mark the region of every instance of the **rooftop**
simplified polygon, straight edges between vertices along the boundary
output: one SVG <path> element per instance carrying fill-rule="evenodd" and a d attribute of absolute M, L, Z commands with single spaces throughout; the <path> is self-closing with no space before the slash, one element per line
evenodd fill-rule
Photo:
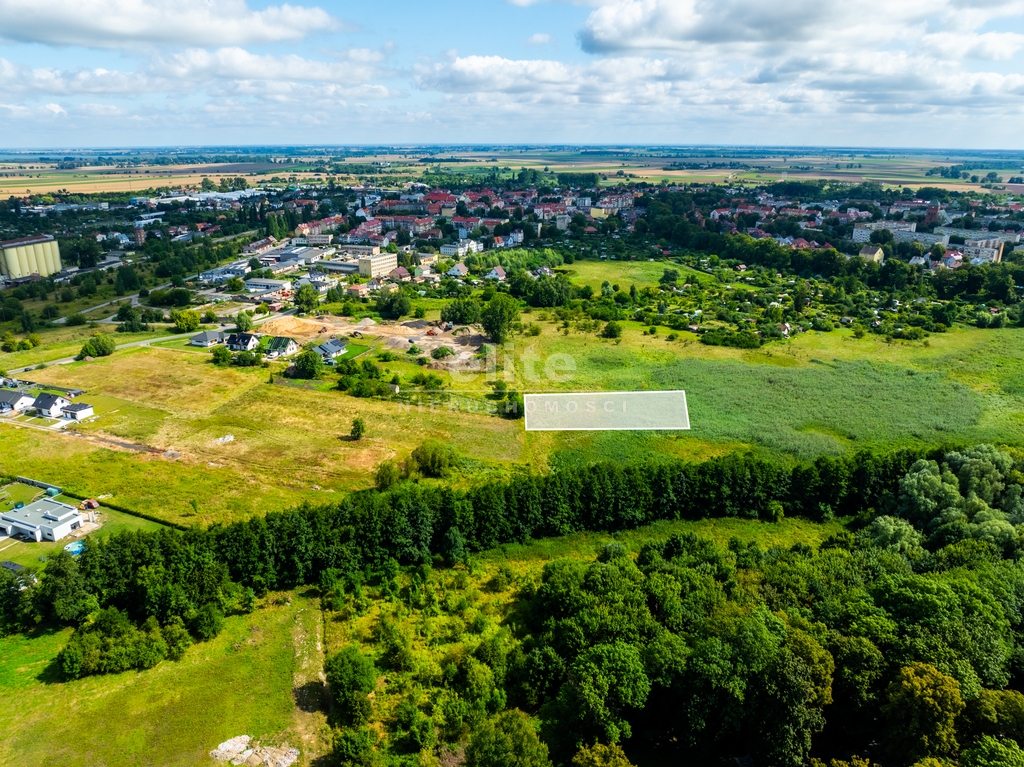
<path fill-rule="evenodd" d="M 0 518 L 33 528 L 50 527 L 57 523 L 62 522 L 77 514 L 77 510 L 73 507 L 49 498 L 43 498 L 18 509 L 14 509 L 0 513 Z"/>

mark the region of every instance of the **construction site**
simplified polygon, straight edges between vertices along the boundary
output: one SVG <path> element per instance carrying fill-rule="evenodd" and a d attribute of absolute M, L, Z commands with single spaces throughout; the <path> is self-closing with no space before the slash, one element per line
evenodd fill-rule
<path fill-rule="evenodd" d="M 397 322 L 379 321 L 368 318 L 356 321 L 341 317 L 324 315 L 315 319 L 306 319 L 288 316 L 269 321 L 260 326 L 261 333 L 293 338 L 302 345 L 310 341 L 320 342 L 332 337 L 380 344 L 389 351 L 403 354 L 415 347 L 428 356 L 441 346 L 453 350 L 453 355 L 433 362 L 428 366 L 433 369 L 454 370 L 474 369 L 478 363 L 478 356 L 487 339 L 479 329 L 472 326 L 444 324 L 421 319 Z"/>

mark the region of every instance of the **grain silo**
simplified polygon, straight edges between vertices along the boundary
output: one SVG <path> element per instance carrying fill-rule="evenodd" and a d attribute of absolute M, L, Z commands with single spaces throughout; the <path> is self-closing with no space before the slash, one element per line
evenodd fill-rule
<path fill-rule="evenodd" d="M 10 279 L 19 279 L 36 275 L 43 277 L 59 272 L 62 268 L 58 243 L 52 235 L 37 235 L 6 241 L 0 241 L 0 274 Z"/>

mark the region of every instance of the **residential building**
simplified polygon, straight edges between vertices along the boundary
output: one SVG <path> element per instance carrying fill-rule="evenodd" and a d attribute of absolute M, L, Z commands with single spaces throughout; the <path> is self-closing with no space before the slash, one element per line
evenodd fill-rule
<path fill-rule="evenodd" d="M 32 407 L 35 399 L 32 395 L 20 390 L 0 390 L 0 413 L 11 412 L 22 412 Z"/>
<path fill-rule="evenodd" d="M 331 364 L 339 356 L 345 353 L 347 349 L 346 343 L 338 339 L 331 339 L 316 347 L 315 351 L 321 355 L 325 362 Z"/>
<path fill-rule="evenodd" d="M 898 243 L 907 242 L 919 242 L 927 248 L 937 244 L 948 245 L 949 241 L 949 235 L 941 234 L 934 234 L 921 232 L 902 230 L 893 231 L 894 242 Z"/>
<path fill-rule="evenodd" d="M 894 234 L 901 231 L 906 232 L 916 232 L 916 222 L 888 221 L 883 221 L 860 223 L 855 224 L 852 237 L 853 242 L 869 242 L 872 233 L 883 229 L 888 230 Z"/>
<path fill-rule="evenodd" d="M 74 403 L 62 408 L 62 416 L 70 420 L 80 421 L 91 417 L 95 414 L 93 406 L 86 403 Z"/>
<path fill-rule="evenodd" d="M 374 255 L 370 255 L 359 258 L 358 263 L 360 276 L 374 278 L 386 275 L 398 267 L 398 258 L 396 253 L 383 252 Z"/>
<path fill-rule="evenodd" d="M 23 535 L 38 542 L 43 540 L 58 541 L 82 525 L 83 519 L 74 507 L 46 497 L 18 509 L 0 512 L 0 529 L 8 535 Z"/>
<path fill-rule="evenodd" d="M 259 339 L 255 334 L 241 333 L 238 333 L 227 336 L 226 344 L 229 349 L 236 352 L 245 351 L 252 351 L 259 347 Z"/>
<path fill-rule="evenodd" d="M 865 245 L 860 251 L 858 255 L 868 261 L 876 262 L 880 264 L 884 262 L 884 252 L 881 247 L 874 245 Z"/>
<path fill-rule="evenodd" d="M 51 418 L 60 418 L 65 407 L 71 404 L 69 400 L 61 396 L 47 393 L 42 393 L 37 396 L 32 406 L 38 415 Z"/>
<path fill-rule="evenodd" d="M 366 284 L 356 284 L 348 286 L 346 290 L 347 294 L 352 297 L 362 298 L 369 295 L 369 286 Z"/>
<path fill-rule="evenodd" d="M 1002 242 L 1016 243 L 1020 243 L 1020 232 L 1014 232 L 990 231 L 975 229 L 966 229 L 943 226 L 939 226 L 934 229 L 935 234 L 943 234 L 962 238 L 966 241 L 972 241 L 984 239 L 989 240 L 998 240 Z"/>
<path fill-rule="evenodd" d="M 503 281 L 506 279 L 506 274 L 503 268 L 499 265 L 493 268 L 485 277 L 484 279 L 490 280 Z"/>
<path fill-rule="evenodd" d="M 293 339 L 285 337 L 273 337 L 269 339 L 267 346 L 267 357 L 271 359 L 290 356 L 298 352 L 299 348 L 297 342 Z"/>
<path fill-rule="evenodd" d="M 457 278 L 463 278 L 468 275 L 469 271 L 467 266 L 462 263 L 457 263 L 446 272 L 447 276 Z"/>
<path fill-rule="evenodd" d="M 208 348 L 220 343 L 223 343 L 226 337 L 224 333 L 217 331 L 203 331 L 190 339 L 190 345 L 206 348 Z"/>

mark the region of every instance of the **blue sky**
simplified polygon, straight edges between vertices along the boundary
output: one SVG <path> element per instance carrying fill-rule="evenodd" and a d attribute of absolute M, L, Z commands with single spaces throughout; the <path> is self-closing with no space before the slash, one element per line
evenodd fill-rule
<path fill-rule="evenodd" d="M 452 0 L 441 3 L 263 2 L 240 0 L 0 0 L 0 146 L 43 147 L 245 144 L 486 143 L 690 143 L 1024 148 L 1024 0 L 847 0 L 827 4 L 817 0 Z"/>

